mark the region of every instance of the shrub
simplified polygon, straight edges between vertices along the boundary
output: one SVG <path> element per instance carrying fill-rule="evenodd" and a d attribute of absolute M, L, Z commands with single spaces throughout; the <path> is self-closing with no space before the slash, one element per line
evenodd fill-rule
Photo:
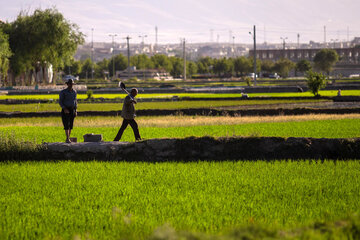
<path fill-rule="evenodd" d="M 87 90 L 86 95 L 87 93 L 87 99 L 89 99 L 93 98 L 93 91 L 91 90 Z"/>
<path fill-rule="evenodd" d="M 248 86 L 252 86 L 251 79 L 252 81 L 252 78 L 247 76 L 243 78 L 243 79 Z"/>
<path fill-rule="evenodd" d="M 326 78 L 322 73 L 312 72 L 313 71 L 308 71 L 306 76 L 307 80 L 307 85 L 309 89 L 309 91 L 313 93 L 315 97 L 316 96 L 320 96 L 318 92 L 319 92 L 320 89 L 325 87 L 327 79 Z"/>

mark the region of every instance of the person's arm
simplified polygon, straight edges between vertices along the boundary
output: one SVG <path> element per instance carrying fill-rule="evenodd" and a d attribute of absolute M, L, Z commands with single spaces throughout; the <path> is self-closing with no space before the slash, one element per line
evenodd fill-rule
<path fill-rule="evenodd" d="M 64 92 L 61 91 L 59 94 L 59 104 L 63 110 L 65 107 L 64 103 L 63 105 L 64 97 Z"/>
<path fill-rule="evenodd" d="M 65 93 L 64 92 L 60 92 L 59 97 L 59 103 L 61 107 L 67 115 L 69 112 L 69 111 L 66 107 L 63 102 L 65 97 Z"/>
<path fill-rule="evenodd" d="M 77 103 L 78 105 L 77 98 L 77 93 L 75 90 L 75 107 L 74 107 L 76 111 L 77 109 Z"/>
<path fill-rule="evenodd" d="M 74 105 L 75 112 L 74 113 L 76 118 L 77 114 L 77 103 L 78 105 L 77 98 L 77 93 L 75 90 L 75 107 Z"/>
<path fill-rule="evenodd" d="M 130 94 L 128 94 L 129 100 L 130 100 L 129 103 L 133 103 L 136 104 L 137 102 L 134 97 Z"/>

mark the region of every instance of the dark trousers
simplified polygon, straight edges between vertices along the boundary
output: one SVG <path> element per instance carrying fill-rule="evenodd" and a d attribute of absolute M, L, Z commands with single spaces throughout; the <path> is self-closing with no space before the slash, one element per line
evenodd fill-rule
<path fill-rule="evenodd" d="M 133 119 L 123 119 L 122 125 L 121 126 L 114 140 L 114 141 L 118 141 L 120 140 L 125 129 L 126 129 L 129 123 L 132 128 L 135 136 L 136 141 L 137 140 L 141 140 L 140 134 L 139 133 L 138 126 L 135 120 Z"/>
<path fill-rule="evenodd" d="M 75 116 L 75 114 L 74 109 L 68 109 L 70 113 L 66 114 L 63 109 L 61 112 L 61 115 L 64 128 L 64 130 L 69 130 L 73 129 L 73 124 Z"/>

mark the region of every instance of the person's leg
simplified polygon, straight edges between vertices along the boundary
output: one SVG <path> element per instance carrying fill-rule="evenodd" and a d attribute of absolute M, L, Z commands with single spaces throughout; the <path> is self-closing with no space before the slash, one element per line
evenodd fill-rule
<path fill-rule="evenodd" d="M 121 138 L 124 131 L 128 125 L 129 123 L 129 121 L 125 119 L 124 118 L 121 126 L 114 140 L 112 141 L 119 141 Z"/>
<path fill-rule="evenodd" d="M 65 131 L 66 137 L 66 141 L 67 143 L 71 142 L 69 138 L 70 138 L 70 130 L 68 129 L 66 130 Z"/>
<path fill-rule="evenodd" d="M 136 140 L 141 140 L 140 133 L 139 135 L 138 125 L 136 121 L 134 120 L 136 119 L 133 119 L 129 121 L 130 126 L 132 127 L 134 134 Z"/>
<path fill-rule="evenodd" d="M 65 114 L 63 110 L 61 113 L 63 125 L 64 127 L 66 138 L 66 142 L 70 143 L 68 142 L 70 142 L 69 137 L 70 136 L 69 131 L 69 114 Z"/>
<path fill-rule="evenodd" d="M 70 113 L 69 116 L 69 138 L 71 134 L 71 130 L 73 129 L 74 117 L 75 119 L 74 114 Z"/>

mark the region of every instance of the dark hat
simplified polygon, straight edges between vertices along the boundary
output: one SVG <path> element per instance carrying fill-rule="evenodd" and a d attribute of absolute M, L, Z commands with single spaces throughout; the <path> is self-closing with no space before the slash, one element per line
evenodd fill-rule
<path fill-rule="evenodd" d="M 72 83 L 74 86 L 75 83 L 73 79 L 68 79 L 65 83 L 67 84 Z"/>

